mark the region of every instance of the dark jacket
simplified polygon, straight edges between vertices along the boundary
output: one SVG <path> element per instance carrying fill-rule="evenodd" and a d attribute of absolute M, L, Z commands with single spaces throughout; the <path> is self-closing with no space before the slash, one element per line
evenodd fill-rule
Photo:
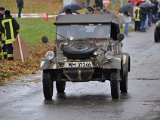
<path fill-rule="evenodd" d="M 1 24 L 1 23 L 4 18 L 2 17 L 4 16 L 0 14 L 0 24 Z M 0 42 L 2 40 L 1 35 L 2 35 L 0 30 Z M 0 27 L 0 29 L 1 29 L 1 28 Z M 0 26 L 1 26 L 1 25 L 0 25 Z"/>
<path fill-rule="evenodd" d="M 140 18 L 142 21 L 146 20 L 147 16 L 147 11 L 143 8 L 141 8 L 140 11 Z"/>
<path fill-rule="evenodd" d="M 4 19 L 4 15 L 0 14 L 0 24 L 3 19 Z"/>
<path fill-rule="evenodd" d="M 23 0 L 17 0 L 17 7 L 22 8 L 24 7 L 24 3 Z"/>
<path fill-rule="evenodd" d="M 4 18 L 2 17 L 4 16 L 0 14 L 0 23 Z"/>
<path fill-rule="evenodd" d="M 158 8 L 159 4 L 157 0 L 153 0 L 155 1 L 151 1 L 155 6 L 152 7 L 153 14 L 157 14 L 158 10 Z"/>

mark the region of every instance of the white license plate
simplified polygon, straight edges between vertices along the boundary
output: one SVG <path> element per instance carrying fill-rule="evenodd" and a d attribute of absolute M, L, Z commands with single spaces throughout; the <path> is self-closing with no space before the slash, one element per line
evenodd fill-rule
<path fill-rule="evenodd" d="M 64 67 L 71 68 L 83 68 L 92 67 L 93 66 L 92 62 L 65 62 L 65 63 Z"/>

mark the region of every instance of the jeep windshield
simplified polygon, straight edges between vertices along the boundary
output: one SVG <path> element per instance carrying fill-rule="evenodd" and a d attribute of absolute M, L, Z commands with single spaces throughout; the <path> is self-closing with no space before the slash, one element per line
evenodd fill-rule
<path fill-rule="evenodd" d="M 83 25 L 61 25 L 57 26 L 57 40 L 66 40 L 64 39 L 72 40 L 87 39 L 106 39 L 110 37 L 110 33 L 111 29 L 110 24 L 95 24 L 97 25 L 91 24 L 87 24 Z"/>

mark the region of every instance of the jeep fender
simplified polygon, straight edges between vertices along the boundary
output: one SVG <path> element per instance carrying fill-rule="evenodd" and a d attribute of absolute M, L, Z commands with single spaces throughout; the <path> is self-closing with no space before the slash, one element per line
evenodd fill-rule
<path fill-rule="evenodd" d="M 107 62 L 103 63 L 103 69 L 119 69 L 120 71 L 121 67 L 121 63 L 122 59 L 121 61 L 122 55 L 116 55 L 112 60 L 111 62 Z"/>
<path fill-rule="evenodd" d="M 130 72 L 130 58 L 129 54 L 125 53 L 123 53 L 122 58 L 122 64 L 121 62 L 122 66 L 122 70 L 123 74 L 124 75 L 129 72 Z"/>
<path fill-rule="evenodd" d="M 44 59 L 42 61 L 41 59 L 40 66 L 40 70 L 51 69 L 56 69 L 57 67 L 58 66 L 51 61 Z"/>

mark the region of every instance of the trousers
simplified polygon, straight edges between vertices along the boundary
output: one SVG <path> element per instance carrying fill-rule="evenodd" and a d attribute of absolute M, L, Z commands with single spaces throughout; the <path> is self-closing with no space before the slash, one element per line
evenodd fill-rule
<path fill-rule="evenodd" d="M 6 45 L 7 53 L 7 59 L 10 60 L 14 60 L 13 53 L 13 48 L 12 44 L 8 44 Z"/>

